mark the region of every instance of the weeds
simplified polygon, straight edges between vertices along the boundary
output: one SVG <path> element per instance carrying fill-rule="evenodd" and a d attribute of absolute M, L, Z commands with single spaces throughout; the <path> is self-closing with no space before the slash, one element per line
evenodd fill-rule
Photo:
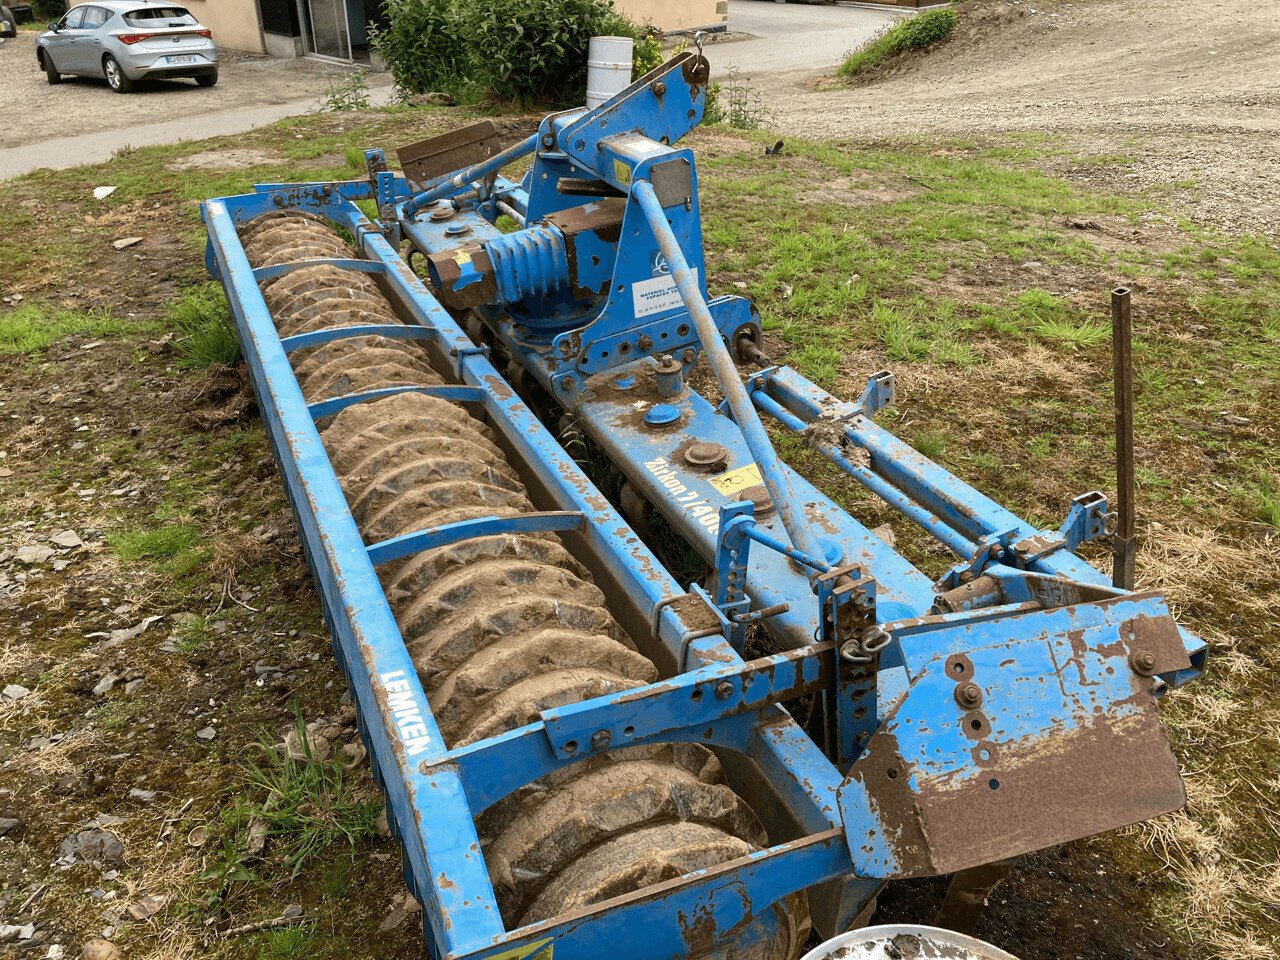
<path fill-rule="evenodd" d="M 737 66 L 729 70 L 727 79 L 722 83 L 712 83 L 708 85 L 704 110 L 704 122 L 710 124 L 724 123 L 735 129 L 746 130 L 756 130 L 766 125 L 772 118 L 760 91 L 751 86 L 750 76 L 742 76 Z"/>
<path fill-rule="evenodd" d="M 382 805 L 379 800 L 361 798 L 339 761 L 323 761 L 314 754 L 303 723 L 299 718 L 296 740 L 304 755 L 296 759 L 279 746 L 262 741 L 266 763 L 245 766 L 244 777 L 247 786 L 263 798 L 240 809 L 236 818 L 246 824 L 256 819 L 266 822 L 269 841 L 292 876 L 296 876 L 307 862 L 335 842 L 352 844 L 375 835 L 375 827 Z"/>
<path fill-rule="evenodd" d="M 153 529 L 118 532 L 106 535 L 108 542 L 119 559 L 126 562 L 150 561 L 166 576 L 181 577 L 194 571 L 208 556 L 208 550 L 202 545 L 199 531 L 194 527 L 184 524 L 168 524 Z"/>
<path fill-rule="evenodd" d="M 932 460 L 936 460 L 944 454 L 947 446 L 947 438 L 945 434 L 934 430 L 927 430 L 917 434 L 912 443 L 915 449 L 924 456 Z"/>
<path fill-rule="evenodd" d="M 221 286 L 213 281 L 185 288 L 177 300 L 171 302 L 166 311 L 167 322 L 180 334 L 175 346 L 182 356 L 181 366 L 191 368 L 203 368 L 216 364 L 233 365 L 240 359 L 241 349 L 236 329 Z"/>
<path fill-rule="evenodd" d="M 93 337 L 123 334 L 127 329 L 127 323 L 115 317 L 106 309 L 93 309 L 81 312 L 35 304 L 27 304 L 0 315 L 0 356 L 41 353 L 59 339 L 72 334 L 86 334 Z"/>
<path fill-rule="evenodd" d="M 326 92 L 322 95 L 323 109 L 332 112 L 347 112 L 367 109 L 371 104 L 366 72 L 360 68 L 351 72 L 327 76 Z"/>
<path fill-rule="evenodd" d="M 903 312 L 886 302 L 877 302 L 871 311 L 871 322 L 884 346 L 889 359 L 904 361 L 917 361 L 925 358 L 929 351 L 929 344 L 919 333 L 917 326 L 910 314 Z"/>
<path fill-rule="evenodd" d="M 866 72 L 891 58 L 909 50 L 926 48 L 947 38 L 955 27 L 956 13 L 952 8 L 928 11 L 901 21 L 874 37 L 861 48 L 850 54 L 838 69 L 838 75 L 852 77 Z"/>

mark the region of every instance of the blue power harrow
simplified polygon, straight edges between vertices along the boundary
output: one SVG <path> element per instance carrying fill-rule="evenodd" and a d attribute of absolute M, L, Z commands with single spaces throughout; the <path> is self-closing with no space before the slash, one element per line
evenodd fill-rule
<path fill-rule="evenodd" d="M 766 360 L 758 312 L 742 296 L 707 297 L 694 153 L 677 143 L 701 121 L 709 67 L 700 53 L 682 53 L 593 109 L 550 114 L 530 137 L 502 150 L 488 121 L 399 150 L 400 175 L 370 149 L 367 180 L 260 185 L 253 194 L 206 201 L 209 269 L 224 284 L 331 633 L 351 688 L 432 957 L 443 958 L 794 957 L 813 939 L 865 926 L 887 881 L 952 874 L 951 921 L 963 920 L 1012 857 L 1179 809 L 1185 792 L 1156 707 L 1159 695 L 1202 671 L 1205 644 L 1178 627 L 1159 593 L 1121 591 L 1074 553 L 1083 541 L 1108 536 L 1111 516 L 1101 492 L 1076 497 L 1058 530 L 1035 528 L 912 449 L 872 420 L 893 397 L 893 375 L 875 372 L 855 401 L 838 400 L 793 370 Z M 762 420 L 793 433 L 952 552 L 956 563 L 935 581 L 779 459 Z M 705 562 L 706 577 L 684 589 L 646 543 L 655 513 Z M 714 375 L 715 400 L 689 386 L 700 358 Z M 532 161 L 518 184 L 500 172 L 521 157 Z M 595 481 L 621 491 L 607 499 L 577 461 L 596 462 Z"/>

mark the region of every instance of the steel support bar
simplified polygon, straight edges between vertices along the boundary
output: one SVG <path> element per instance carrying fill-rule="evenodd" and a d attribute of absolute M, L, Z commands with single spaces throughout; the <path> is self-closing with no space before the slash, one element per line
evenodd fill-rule
<path fill-rule="evenodd" d="M 555 511 L 523 514 L 507 517 L 484 517 L 465 520 L 399 535 L 368 547 L 370 561 L 376 566 L 404 558 L 413 554 L 454 544 L 466 539 L 488 536 L 546 532 L 568 532 L 582 529 L 585 519 L 581 513 L 570 511 Z"/>
<path fill-rule="evenodd" d="M 857 411 L 851 404 L 843 403 L 790 368 L 781 367 L 755 375 L 763 391 L 807 424 L 826 416 L 837 415 L 847 442 L 866 450 L 871 457 L 870 470 L 945 523 L 975 542 L 991 535 L 1011 532 L 1014 541 L 1040 533 L 1038 529 L 952 474 Z M 1056 551 L 1034 560 L 1033 570 L 1102 586 L 1110 580 L 1082 559 L 1066 551 Z"/>
<path fill-rule="evenodd" d="M 832 568 L 826 561 L 810 555 L 779 541 L 765 533 L 755 523 L 746 523 L 741 526 L 741 532 L 743 536 L 777 552 L 784 554 L 789 558 L 804 566 L 821 573 L 827 572 Z"/>
<path fill-rule="evenodd" d="M 401 214 L 406 218 L 413 219 L 421 209 L 455 192 L 470 183 L 495 173 L 506 165 L 531 153 L 536 149 L 538 142 L 538 135 L 534 134 L 496 154 L 487 160 L 464 169 L 446 180 L 416 195 L 404 204 Z"/>
<path fill-rule="evenodd" d="M 331 416 L 357 403 L 369 402 L 407 392 L 420 393 L 462 403 L 483 403 L 484 393 L 473 387 L 450 384 L 443 385 L 387 387 L 328 399 L 311 403 L 307 408 L 313 419 L 318 420 Z"/>
<path fill-rule="evenodd" d="M 614 749 L 642 739 L 692 727 L 704 727 L 732 714 L 783 701 L 831 686 L 832 644 L 822 644 L 725 666 L 705 666 L 665 681 L 542 712 L 546 733 L 558 755 L 566 757 L 583 754 L 589 747 Z"/>
<path fill-rule="evenodd" d="M 754 459 L 789 537 L 796 548 L 813 557 L 823 556 L 823 549 L 800 510 L 801 506 L 779 464 L 775 450 L 739 377 L 738 371 L 701 293 L 696 280 L 651 183 L 645 180 L 636 180 L 631 185 L 632 196 L 637 200 L 647 219 L 674 278 L 681 300 L 693 320 L 707 358 Z"/>
<path fill-rule="evenodd" d="M 252 273 L 259 282 L 280 277 L 299 270 L 321 266 L 372 274 L 381 274 L 386 272 L 386 265 L 378 261 L 350 258 L 312 258 L 255 268 Z"/>
<path fill-rule="evenodd" d="M 362 324 L 314 331 L 283 338 L 282 343 L 286 353 L 344 339 L 367 336 L 376 336 L 394 339 L 428 339 L 435 335 L 433 330 L 415 325 L 393 324 Z"/>
<path fill-rule="evenodd" d="M 1118 522 L 1114 537 L 1112 552 L 1113 559 L 1112 582 L 1115 587 L 1132 590 L 1135 582 L 1136 539 L 1134 441 L 1132 371 L 1131 295 L 1128 288 L 1118 287 L 1111 293 L 1112 334 Z"/>
<path fill-rule="evenodd" d="M 868 467 L 852 463 L 835 443 L 819 442 L 814 447 L 837 466 L 879 498 L 911 520 L 961 558 L 971 557 L 977 548 L 972 541 L 911 500 L 908 496 L 872 472 Z M 751 396 L 756 405 L 796 434 L 805 435 L 809 425 L 786 409 L 779 403 L 760 390 L 752 390 Z"/>
<path fill-rule="evenodd" d="M 738 932 L 735 945 L 742 955 L 754 955 L 765 946 L 749 939 L 750 920 L 775 902 L 810 885 L 848 875 L 851 860 L 841 830 L 834 828 L 675 879 L 647 887 L 637 893 L 596 903 L 573 914 L 520 929 L 492 940 L 468 957 L 513 960 L 517 957 L 553 957 L 557 960 L 596 960 L 623 952 L 628 956 L 642 946 L 646 956 L 675 958 L 703 955 L 719 937 Z M 458 960 L 461 955 L 451 954 L 444 960 Z"/>

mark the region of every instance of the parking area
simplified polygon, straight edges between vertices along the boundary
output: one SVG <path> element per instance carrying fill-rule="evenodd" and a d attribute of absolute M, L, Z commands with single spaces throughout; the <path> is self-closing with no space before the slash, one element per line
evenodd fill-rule
<path fill-rule="evenodd" d="M 4 123 L 0 127 L 0 180 L 43 166 L 58 168 L 107 159 L 116 149 L 224 135 L 318 107 L 337 68 L 314 61 L 224 56 L 218 86 L 199 89 L 192 80 L 155 81 L 142 84 L 132 95 L 111 93 L 104 80 L 66 78 L 62 84 L 50 87 L 36 61 L 36 31 L 23 31 L 0 46 L 0 90 L 3 94 Z M 385 98 L 391 82 L 388 74 L 370 74 L 368 80 L 375 102 Z"/>

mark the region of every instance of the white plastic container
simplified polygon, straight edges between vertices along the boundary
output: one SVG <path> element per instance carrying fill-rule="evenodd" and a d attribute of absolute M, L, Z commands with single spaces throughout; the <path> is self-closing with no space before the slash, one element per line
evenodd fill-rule
<path fill-rule="evenodd" d="M 804 955 L 801 960 L 912 960 L 928 958 L 947 958 L 951 960 L 1018 960 L 1013 956 L 983 941 L 952 931 L 921 925 L 899 924 L 867 927 L 837 936 Z"/>
<path fill-rule="evenodd" d="M 594 109 L 627 87 L 631 81 L 634 42 L 630 37 L 592 37 L 589 42 L 586 103 L 587 109 Z"/>

